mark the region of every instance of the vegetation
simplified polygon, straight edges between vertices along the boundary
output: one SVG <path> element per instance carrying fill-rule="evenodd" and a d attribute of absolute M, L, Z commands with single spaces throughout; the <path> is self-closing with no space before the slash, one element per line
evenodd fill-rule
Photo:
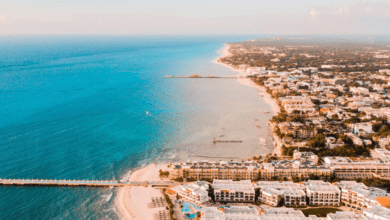
<path fill-rule="evenodd" d="M 159 172 L 159 176 L 162 177 L 168 177 L 169 175 L 169 171 L 162 171 L 160 168 Z"/>
<path fill-rule="evenodd" d="M 169 207 L 170 217 L 171 220 L 176 220 L 176 218 L 174 218 L 174 206 L 170 198 L 166 193 L 166 189 L 163 189 L 163 194 L 167 202 Z"/>
<path fill-rule="evenodd" d="M 316 215 L 318 217 L 325 217 L 330 213 L 335 213 L 337 211 L 342 211 L 342 210 L 335 208 L 307 208 L 309 209 L 305 209 L 301 210 L 306 217 L 308 217 L 310 215 Z"/>

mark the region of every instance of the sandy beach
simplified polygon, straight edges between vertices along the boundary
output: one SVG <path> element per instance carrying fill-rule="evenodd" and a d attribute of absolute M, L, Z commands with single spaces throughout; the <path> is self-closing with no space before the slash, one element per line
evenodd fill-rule
<path fill-rule="evenodd" d="M 272 107 L 273 113 L 275 116 L 279 111 L 280 113 L 280 109 L 279 106 L 273 98 L 267 93 L 265 88 L 254 83 L 251 79 L 245 78 L 239 78 L 238 81 L 243 84 L 249 86 L 256 88 L 259 90 L 259 94 L 262 95 L 263 98 L 266 102 L 268 104 Z M 232 70 L 235 71 L 241 75 L 239 76 L 247 76 L 247 73 L 243 70 L 237 69 L 225 63 L 218 61 L 222 58 L 227 57 L 232 55 L 230 52 L 230 47 L 232 47 L 228 44 L 225 44 L 223 49 L 219 52 L 221 56 L 214 60 L 213 59 L 213 63 L 219 64 Z"/>
<path fill-rule="evenodd" d="M 165 210 L 165 207 L 155 208 L 148 208 L 148 203 L 150 203 L 152 197 L 163 197 L 163 195 L 159 189 L 153 188 L 150 186 L 146 187 L 140 186 L 135 187 L 124 187 L 119 190 L 117 195 L 115 199 L 115 205 L 117 209 L 121 215 L 122 219 L 130 220 L 153 220 L 153 214 L 161 210 Z M 168 179 L 161 179 L 159 176 L 159 170 L 161 169 L 165 171 L 170 170 L 167 166 L 167 164 L 157 164 L 153 163 L 149 165 L 136 170 L 129 176 L 128 180 L 133 181 L 159 181 L 170 180 Z"/>
<path fill-rule="evenodd" d="M 166 208 L 148 208 L 148 204 L 151 200 L 152 197 L 163 197 L 162 192 L 158 189 L 153 188 L 149 186 L 147 187 L 138 186 L 136 187 L 125 187 L 120 189 L 115 199 L 115 205 L 118 211 L 121 215 L 122 219 L 141 220 L 153 220 L 153 214 L 158 212 L 159 210 L 163 210 Z M 128 180 L 133 181 L 169 181 L 169 179 L 161 179 L 159 176 L 159 170 L 167 171 L 171 171 L 171 169 L 167 167 L 167 164 L 159 164 L 153 163 L 144 167 L 137 169 L 129 175 Z M 280 111 L 279 107 L 275 100 L 266 92 L 265 88 L 255 84 L 254 82 L 247 78 L 239 78 L 238 81 L 242 84 L 258 89 L 259 93 L 265 101 L 271 108 L 274 114 Z M 229 51 L 230 47 L 229 43 L 225 45 L 220 51 L 220 57 L 212 62 L 215 63 L 235 71 L 241 76 L 246 76 L 246 73 L 242 70 L 236 69 L 224 63 L 217 61 L 222 57 L 230 56 L 231 55 Z M 227 151 L 226 150 L 224 155 L 220 150 L 216 149 L 218 156 L 217 158 L 210 157 L 202 159 L 214 160 L 218 160 L 225 156 L 228 157 L 233 157 L 239 155 L 239 153 L 234 151 L 235 150 Z M 208 155 L 214 155 L 210 152 L 205 152 Z M 243 149 L 235 149 L 239 151 Z M 196 151 L 199 150 L 195 147 Z"/>

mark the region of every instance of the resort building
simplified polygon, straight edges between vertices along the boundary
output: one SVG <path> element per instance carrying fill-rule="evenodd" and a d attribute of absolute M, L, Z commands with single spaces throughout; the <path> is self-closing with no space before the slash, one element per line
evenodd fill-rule
<path fill-rule="evenodd" d="M 315 216 L 310 215 L 309 217 L 305 217 L 301 210 L 295 210 L 292 208 L 268 208 L 270 209 L 265 209 L 263 210 L 261 215 L 260 216 L 260 220 L 326 220 L 326 218 L 318 218 L 318 217 L 314 215 Z"/>
<path fill-rule="evenodd" d="M 366 217 L 370 220 L 390 220 L 390 209 L 380 206 L 373 206 L 372 208 L 368 209 L 364 209 L 363 212 Z"/>
<path fill-rule="evenodd" d="M 306 205 L 306 195 L 304 191 L 305 189 L 305 185 L 291 182 L 284 181 L 286 182 L 266 181 L 258 181 L 254 188 L 260 188 L 260 194 L 258 200 L 263 203 L 267 204 L 271 206 L 277 206 L 283 197 L 285 207 L 286 206 L 302 206 Z"/>
<path fill-rule="evenodd" d="M 368 220 L 363 214 L 359 214 L 352 212 L 342 211 L 338 211 L 335 213 L 331 213 L 327 214 L 327 220 Z"/>
<path fill-rule="evenodd" d="M 171 177 L 172 179 L 181 178 L 185 178 L 197 180 L 211 180 L 215 179 L 230 180 L 254 180 L 258 179 L 259 175 L 259 170 L 261 165 L 252 161 L 241 162 L 229 161 L 231 162 L 221 161 L 209 161 L 193 162 L 189 161 L 183 164 L 177 164 L 173 165 L 173 171 Z"/>
<path fill-rule="evenodd" d="M 324 182 L 321 180 L 310 180 L 305 183 L 306 185 L 306 194 L 308 198 L 309 205 L 314 206 L 339 206 L 341 197 L 341 193 L 339 188 L 337 186 L 333 185 L 328 182 Z"/>
<path fill-rule="evenodd" d="M 338 183 L 334 183 L 341 189 L 342 196 L 341 194 L 341 200 L 344 205 L 345 206 L 353 211 L 362 212 L 363 209 L 371 208 L 373 205 L 380 206 L 382 201 L 390 201 L 390 194 L 385 190 L 373 187 L 368 187 L 362 183 L 358 183 L 355 181 L 342 181 Z"/>
<path fill-rule="evenodd" d="M 373 176 L 380 177 L 386 177 L 390 176 L 390 163 L 379 159 L 367 158 L 337 157 L 324 157 L 324 165 L 329 168 L 335 176 L 344 179 L 365 178 L 369 178 Z"/>
<path fill-rule="evenodd" d="M 209 185 L 209 183 L 204 181 L 199 181 L 191 183 L 190 183 L 173 187 L 169 190 L 175 191 L 180 196 L 185 199 L 195 203 L 199 205 L 200 204 L 208 201 L 211 199 L 208 195 Z"/>
<path fill-rule="evenodd" d="M 256 208 L 245 206 L 227 206 L 223 207 L 219 207 L 221 208 L 213 207 L 204 207 L 202 210 L 201 216 L 201 220 L 259 220 L 259 213 Z"/>
<path fill-rule="evenodd" d="M 261 172 L 261 178 L 265 180 L 270 180 L 273 178 L 283 178 L 292 179 L 292 177 L 307 178 L 311 175 L 320 176 L 330 176 L 331 172 L 331 169 L 327 167 L 321 165 L 321 167 L 315 164 L 318 163 L 318 159 L 314 155 L 299 157 L 298 159 L 290 160 L 286 160 L 274 161 L 271 163 L 264 163 Z"/>
<path fill-rule="evenodd" d="M 220 202 L 254 202 L 255 200 L 255 191 L 253 186 L 250 180 L 233 181 L 231 180 L 218 180 L 214 179 L 212 186 L 214 190 L 215 201 Z"/>

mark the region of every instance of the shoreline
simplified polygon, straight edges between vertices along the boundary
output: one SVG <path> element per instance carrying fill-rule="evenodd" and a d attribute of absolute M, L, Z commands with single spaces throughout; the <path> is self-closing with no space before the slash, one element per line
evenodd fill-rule
<path fill-rule="evenodd" d="M 166 208 L 159 208 L 149 209 L 147 205 L 150 201 L 152 197 L 163 197 L 161 191 L 150 186 L 147 187 L 139 186 L 127 187 L 120 188 L 115 198 L 115 207 L 120 214 L 122 219 L 138 220 L 153 219 L 153 214 L 160 210 L 164 210 Z M 156 161 L 145 166 L 136 168 L 125 174 L 126 179 L 130 181 L 161 181 L 158 170 L 170 171 L 167 167 L 168 163 L 158 164 Z M 280 111 L 279 106 L 271 96 L 266 92 L 265 88 L 255 84 L 250 78 L 239 78 L 238 81 L 242 84 L 259 89 L 259 94 L 272 109 L 274 116 Z M 224 44 L 224 47 L 219 50 L 220 56 L 215 59 L 212 62 L 230 69 L 240 74 L 240 76 L 244 76 L 248 75 L 242 70 L 239 70 L 219 61 L 220 58 L 226 57 L 232 54 L 229 52 L 230 46 L 229 44 Z M 275 146 L 273 150 L 274 151 L 276 150 Z"/>
<path fill-rule="evenodd" d="M 275 115 L 280 112 L 280 110 L 279 106 L 273 98 L 267 93 L 265 88 L 261 86 L 254 83 L 251 79 L 247 78 L 239 78 L 238 81 L 243 84 L 249 86 L 253 87 L 259 90 L 259 94 L 263 97 L 266 102 L 266 103 L 270 105 L 272 109 L 274 114 L 272 115 Z M 245 76 L 249 75 L 247 74 L 242 70 L 236 69 L 229 65 L 219 61 L 219 59 L 226 57 L 231 56 L 231 53 L 229 51 L 231 46 L 228 44 L 224 44 L 224 48 L 221 51 L 221 56 L 212 61 L 213 63 L 221 65 L 230 69 L 240 74 L 240 76 Z"/>

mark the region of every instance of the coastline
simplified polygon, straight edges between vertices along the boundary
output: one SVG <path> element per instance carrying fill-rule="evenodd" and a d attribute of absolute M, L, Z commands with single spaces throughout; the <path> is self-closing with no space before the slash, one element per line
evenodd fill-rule
<path fill-rule="evenodd" d="M 163 196 L 160 190 L 150 187 L 137 186 L 135 187 L 126 187 L 120 188 L 115 199 L 115 207 L 123 219 L 138 220 L 153 219 L 153 214 L 160 210 L 164 210 L 166 208 L 157 208 L 151 209 L 146 205 L 151 201 L 151 197 L 163 197 Z M 155 162 L 143 167 L 137 168 L 131 172 L 127 179 L 130 181 L 159 181 L 163 180 L 159 176 L 159 170 L 170 171 L 167 167 L 168 164 L 158 164 Z M 239 78 L 238 80 L 241 84 L 258 89 L 259 93 L 268 105 L 271 107 L 273 115 L 277 114 L 280 110 L 278 105 L 274 99 L 266 92 L 265 88 L 255 84 L 251 79 L 245 78 Z M 230 47 L 230 44 L 225 44 L 223 48 L 221 48 L 219 57 L 212 61 L 214 63 L 230 69 L 240 74 L 240 76 L 246 76 L 247 74 L 243 70 L 239 70 L 219 61 L 220 58 L 226 57 L 231 55 L 229 51 Z"/>
<path fill-rule="evenodd" d="M 239 78 L 238 81 L 243 84 L 249 86 L 253 87 L 259 90 L 259 94 L 263 97 L 267 104 L 271 106 L 273 111 L 273 115 L 275 115 L 280 112 L 280 110 L 279 106 L 273 98 L 267 93 L 265 88 L 254 83 L 251 79 L 245 78 Z M 237 69 L 229 65 L 219 61 L 222 58 L 226 57 L 231 56 L 230 49 L 231 46 L 228 44 L 224 44 L 224 48 L 221 51 L 221 56 L 211 62 L 221 65 L 230 69 L 240 74 L 240 76 L 247 76 L 246 72 L 244 72 L 244 70 Z"/>
<path fill-rule="evenodd" d="M 120 214 L 122 218 L 120 219 L 133 220 L 140 220 L 153 219 L 153 214 L 161 210 L 165 210 L 165 207 L 155 208 L 152 209 L 148 208 L 148 203 L 150 203 L 152 197 L 163 197 L 163 195 L 159 189 L 153 188 L 150 186 L 145 187 L 143 186 L 133 186 L 131 187 L 126 187 L 120 188 L 115 199 L 114 203 L 117 210 Z M 167 167 L 168 164 L 162 164 L 152 163 L 148 165 L 140 168 L 135 169 L 129 176 L 126 180 L 133 181 L 160 181 L 164 180 L 159 177 L 159 169 L 171 171 Z"/>

